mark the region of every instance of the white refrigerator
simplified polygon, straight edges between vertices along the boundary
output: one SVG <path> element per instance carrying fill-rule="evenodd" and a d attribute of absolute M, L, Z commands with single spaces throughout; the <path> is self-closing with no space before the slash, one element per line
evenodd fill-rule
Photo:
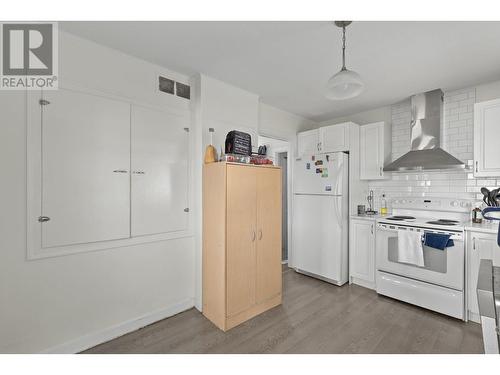
<path fill-rule="evenodd" d="M 348 154 L 341 152 L 335 153 L 306 155 L 296 159 L 294 167 L 294 190 L 292 246 L 294 266 L 296 271 L 337 285 L 342 285 L 348 281 Z"/>

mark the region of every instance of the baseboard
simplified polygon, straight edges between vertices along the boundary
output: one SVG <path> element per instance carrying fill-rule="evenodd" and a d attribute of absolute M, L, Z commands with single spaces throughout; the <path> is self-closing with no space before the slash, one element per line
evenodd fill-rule
<path fill-rule="evenodd" d="M 481 318 L 479 314 L 474 313 L 470 311 L 468 311 L 468 320 L 473 322 L 481 324 Z"/>
<path fill-rule="evenodd" d="M 376 289 L 376 285 L 375 282 L 371 282 L 360 279 L 355 277 L 351 277 L 350 283 L 354 284 L 370 289 L 374 290 Z"/>
<path fill-rule="evenodd" d="M 157 310 L 153 312 L 131 320 L 115 325 L 100 331 L 91 333 L 59 345 L 54 346 L 41 352 L 43 354 L 70 354 L 77 353 L 108 341 L 128 333 L 139 329 L 158 321 L 169 317 L 194 307 L 194 299 L 189 298 L 168 307 Z"/>

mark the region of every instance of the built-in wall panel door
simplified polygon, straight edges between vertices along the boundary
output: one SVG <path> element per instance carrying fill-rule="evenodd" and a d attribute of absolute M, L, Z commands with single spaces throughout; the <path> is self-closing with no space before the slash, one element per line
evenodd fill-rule
<path fill-rule="evenodd" d="M 41 105 L 41 128 L 42 187 L 41 214 L 51 219 L 42 223 L 41 237 L 42 247 L 51 247 L 126 238 L 130 236 L 129 218 L 130 214 L 130 184 L 129 180 L 130 154 L 130 104 L 98 96 L 62 89 L 44 92 L 45 105 Z"/>
<path fill-rule="evenodd" d="M 166 111 L 136 105 L 132 105 L 131 120 L 131 149 L 132 153 L 131 166 L 131 228 L 132 236 L 139 236 L 187 230 L 188 225 L 189 167 L 189 134 L 187 130 L 189 126 L 189 119 Z"/>
<path fill-rule="evenodd" d="M 226 245 L 227 251 L 226 255 L 227 289 L 227 316 L 231 316 L 246 310 L 255 304 L 256 274 L 256 249 L 257 233 L 256 228 L 257 168 L 245 166 L 227 165 L 227 216 Z"/>
<path fill-rule="evenodd" d="M 281 257 L 282 221 L 281 170 L 276 168 L 259 168 L 257 171 L 257 226 L 256 267 L 257 271 L 256 280 L 256 303 L 261 303 L 281 293 L 282 286 Z"/>

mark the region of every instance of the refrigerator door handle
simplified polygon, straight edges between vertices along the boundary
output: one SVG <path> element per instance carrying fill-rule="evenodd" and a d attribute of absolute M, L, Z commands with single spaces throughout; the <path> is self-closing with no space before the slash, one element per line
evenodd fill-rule
<path fill-rule="evenodd" d="M 337 202 L 340 197 L 336 196 L 334 198 L 333 196 L 334 202 L 334 207 L 335 215 L 337 219 L 339 227 L 341 227 L 343 226 L 342 217 L 339 207 L 338 202 Z"/>

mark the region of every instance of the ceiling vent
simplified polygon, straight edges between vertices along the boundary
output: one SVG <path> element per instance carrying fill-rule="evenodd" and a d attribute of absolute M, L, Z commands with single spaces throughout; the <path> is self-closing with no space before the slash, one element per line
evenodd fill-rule
<path fill-rule="evenodd" d="M 184 98 L 190 100 L 190 86 L 167 78 L 162 76 L 159 76 L 158 86 L 160 91 L 169 94 Z"/>

